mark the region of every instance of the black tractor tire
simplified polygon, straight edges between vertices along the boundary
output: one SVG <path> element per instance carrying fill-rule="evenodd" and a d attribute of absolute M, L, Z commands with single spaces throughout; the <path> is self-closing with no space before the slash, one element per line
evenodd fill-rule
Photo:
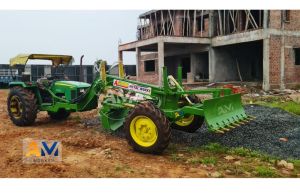
<path fill-rule="evenodd" d="M 124 126 L 125 134 L 129 145 L 132 146 L 134 150 L 143 153 L 159 154 L 163 152 L 168 146 L 170 141 L 171 133 L 170 125 L 169 121 L 163 113 L 152 103 L 148 101 L 144 102 L 136 105 L 126 118 Z M 139 144 L 138 143 L 134 138 L 130 130 L 131 125 L 132 121 L 137 117 L 146 117 L 147 119 L 152 121 L 155 125 L 156 131 L 156 135 L 157 137 L 155 141 L 152 145 L 146 147 Z"/>
<path fill-rule="evenodd" d="M 195 132 L 203 125 L 204 121 L 204 117 L 196 115 L 193 115 L 193 119 L 192 121 L 189 125 L 183 126 L 176 124 L 176 122 L 174 122 L 171 124 L 171 128 L 174 129 L 179 130 L 190 133 L 194 133 Z M 195 103 L 199 103 L 201 102 L 199 98 L 197 96 L 193 95 L 189 96 L 188 96 L 191 101 L 191 102 Z"/>
<path fill-rule="evenodd" d="M 37 104 L 37 100 L 34 93 L 30 90 L 19 86 L 14 86 L 16 87 L 11 88 L 7 100 L 7 108 L 9 116 L 13 123 L 18 126 L 28 126 L 33 124 L 34 123 L 37 116 L 38 108 Z M 19 109 L 14 112 L 13 113 L 12 108 Z"/>
<path fill-rule="evenodd" d="M 68 118 L 71 113 L 70 112 L 65 110 L 66 109 L 60 109 L 56 112 L 48 112 L 48 115 L 52 118 L 50 119 L 59 120 L 63 120 Z"/>

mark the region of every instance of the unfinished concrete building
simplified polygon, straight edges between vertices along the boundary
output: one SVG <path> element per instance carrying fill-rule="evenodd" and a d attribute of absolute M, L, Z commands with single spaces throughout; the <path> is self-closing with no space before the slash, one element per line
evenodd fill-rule
<path fill-rule="evenodd" d="M 150 83 L 161 84 L 162 67 L 166 66 L 169 74 L 176 76 L 176 70 L 178 65 L 183 66 L 183 77 L 187 84 L 198 84 L 210 82 L 241 82 L 254 84 L 260 86 L 265 90 L 276 88 L 294 87 L 300 85 L 300 11 L 294 10 L 177 10 L 153 10 L 140 15 L 137 30 L 137 41 L 127 43 L 119 45 L 119 60 L 123 60 L 123 52 L 127 51 L 136 52 L 137 70 L 137 80 Z"/>

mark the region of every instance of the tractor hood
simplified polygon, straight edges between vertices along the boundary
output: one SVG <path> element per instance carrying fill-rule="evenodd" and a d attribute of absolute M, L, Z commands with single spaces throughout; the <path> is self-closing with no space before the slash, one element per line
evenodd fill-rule
<path fill-rule="evenodd" d="M 86 88 L 90 87 L 90 84 L 84 82 L 72 81 L 57 81 L 54 83 L 56 87 L 61 87 L 76 88 Z"/>

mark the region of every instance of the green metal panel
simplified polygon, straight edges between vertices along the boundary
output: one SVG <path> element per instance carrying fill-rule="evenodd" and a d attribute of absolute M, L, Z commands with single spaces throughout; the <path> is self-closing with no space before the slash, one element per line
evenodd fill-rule
<path fill-rule="evenodd" d="M 237 126 L 237 125 L 245 123 L 244 122 L 248 116 L 246 115 L 241 103 L 241 95 L 239 94 L 233 94 L 235 95 L 231 95 L 212 99 L 204 101 L 203 106 L 204 114 L 207 125 L 210 131 L 216 131 Z"/>

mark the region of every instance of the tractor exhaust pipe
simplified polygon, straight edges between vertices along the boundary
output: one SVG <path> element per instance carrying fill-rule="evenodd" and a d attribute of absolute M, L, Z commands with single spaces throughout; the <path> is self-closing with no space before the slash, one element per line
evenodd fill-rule
<path fill-rule="evenodd" d="M 79 80 L 80 82 L 84 82 L 84 77 L 83 66 L 82 66 L 84 55 L 82 55 L 80 59 L 80 75 Z"/>

